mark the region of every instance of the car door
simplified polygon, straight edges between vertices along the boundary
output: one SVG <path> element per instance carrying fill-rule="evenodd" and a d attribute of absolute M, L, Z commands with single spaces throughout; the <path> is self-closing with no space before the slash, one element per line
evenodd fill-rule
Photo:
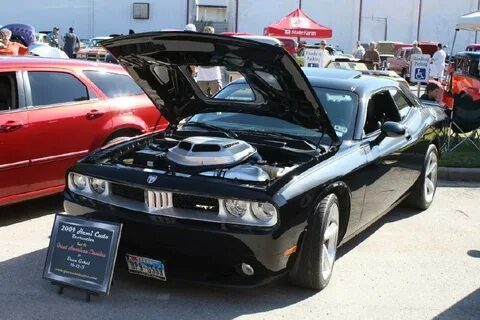
<path fill-rule="evenodd" d="M 105 105 L 73 71 L 65 70 L 30 70 L 27 75 L 28 81 L 27 97 L 29 120 L 32 133 L 31 141 L 32 147 L 30 174 L 32 182 L 29 189 L 32 191 L 61 186 L 64 182 L 64 173 L 67 168 L 90 151 L 101 146 L 111 126 L 109 107 Z"/>
<path fill-rule="evenodd" d="M 412 121 L 412 114 L 407 106 L 403 106 L 404 110 L 400 113 L 392 93 L 396 94 L 400 91 L 394 87 L 389 90 L 382 90 L 373 94 L 368 101 L 364 130 L 365 132 L 362 144 L 365 149 L 368 164 L 366 168 L 367 180 L 364 207 L 361 219 L 362 224 L 366 224 L 385 212 L 389 208 L 411 187 L 419 174 L 417 161 L 423 162 L 414 151 L 415 141 L 409 128 L 405 136 L 380 138 L 382 124 L 387 121 L 401 122 L 406 125 Z M 400 97 L 396 97 L 400 102 Z"/>
<path fill-rule="evenodd" d="M 8 198 L 12 198 L 19 194 L 27 192 L 29 180 L 27 172 L 29 164 L 30 154 L 29 155 L 30 147 L 28 117 L 25 107 L 25 96 L 23 93 L 21 74 L 14 72 L 4 72 L 0 71 L 0 204 L 8 202 Z"/>

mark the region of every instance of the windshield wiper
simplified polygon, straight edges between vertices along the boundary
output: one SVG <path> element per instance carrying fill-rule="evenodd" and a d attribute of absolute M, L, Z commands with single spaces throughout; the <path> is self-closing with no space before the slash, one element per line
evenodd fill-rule
<path fill-rule="evenodd" d="M 296 136 L 287 134 L 274 132 L 247 130 L 235 130 L 235 132 L 243 134 L 257 136 L 281 138 L 283 140 L 289 140 L 304 141 L 308 141 L 308 140 L 301 137 Z"/>
<path fill-rule="evenodd" d="M 185 123 L 184 122 L 183 126 L 196 126 L 201 128 L 210 129 L 222 132 L 223 133 L 228 137 L 231 138 L 237 138 L 238 136 L 237 134 L 230 130 L 224 128 L 209 124 L 202 122 L 190 121 Z"/>

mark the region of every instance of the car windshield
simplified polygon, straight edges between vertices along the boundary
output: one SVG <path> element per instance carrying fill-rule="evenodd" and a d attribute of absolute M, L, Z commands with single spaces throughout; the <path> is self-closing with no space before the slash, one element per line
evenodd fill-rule
<path fill-rule="evenodd" d="M 91 39 L 89 45 L 87 46 L 92 47 L 99 47 L 101 46 L 100 42 L 105 39 Z"/>
<path fill-rule="evenodd" d="M 323 88 L 319 87 L 314 87 L 315 92 L 325 110 L 330 121 L 335 130 L 338 137 L 347 140 L 352 139 L 354 125 L 358 104 L 358 98 L 356 94 L 347 91 Z M 321 132 L 309 129 L 281 120 L 274 118 L 262 119 L 268 117 L 263 117 L 252 115 L 241 114 L 240 117 L 246 117 L 238 123 L 226 124 L 231 128 L 237 128 L 242 129 L 246 125 L 251 124 L 254 130 L 270 131 L 284 133 L 292 135 L 304 135 L 310 137 L 314 140 L 320 136 Z M 216 99 L 254 101 L 255 99 L 254 92 L 246 83 L 240 82 L 238 83 L 233 83 L 227 86 L 215 96 Z M 216 121 L 216 114 L 200 114 L 193 117 L 192 121 L 204 122 L 205 121 Z M 240 119 L 224 118 L 224 114 L 219 116 L 219 121 L 232 120 L 232 121 Z M 214 123 L 221 126 L 226 123 Z M 265 125 L 270 123 L 272 126 Z"/>

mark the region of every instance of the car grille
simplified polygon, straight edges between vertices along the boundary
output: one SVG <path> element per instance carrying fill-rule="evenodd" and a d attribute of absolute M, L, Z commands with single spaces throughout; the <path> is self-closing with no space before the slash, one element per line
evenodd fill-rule
<path fill-rule="evenodd" d="M 211 212 L 218 213 L 219 209 L 219 202 L 217 199 L 211 198 L 192 195 L 180 194 L 173 194 L 173 206 L 177 208 L 189 209 L 193 210 Z"/>
<path fill-rule="evenodd" d="M 137 201 L 144 202 L 145 198 L 145 194 L 144 189 L 132 187 L 124 185 L 113 183 L 111 185 L 111 193 L 114 195 Z"/>

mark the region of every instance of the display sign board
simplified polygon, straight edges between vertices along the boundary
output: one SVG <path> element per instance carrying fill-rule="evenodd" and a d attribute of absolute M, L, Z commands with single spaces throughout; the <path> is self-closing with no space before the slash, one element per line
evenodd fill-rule
<path fill-rule="evenodd" d="M 323 68 L 324 66 L 324 51 L 323 49 L 315 48 L 305 48 L 304 51 L 304 66 L 306 67 L 310 67 Z"/>
<path fill-rule="evenodd" d="M 429 69 L 430 55 L 426 54 L 411 54 L 410 82 L 427 82 L 429 78 Z"/>
<path fill-rule="evenodd" d="M 56 214 L 44 269 L 43 277 L 58 284 L 80 288 L 92 293 L 108 294 L 110 289 L 114 266 L 121 233 L 122 225 L 115 223 L 93 220 L 61 214 Z"/>

